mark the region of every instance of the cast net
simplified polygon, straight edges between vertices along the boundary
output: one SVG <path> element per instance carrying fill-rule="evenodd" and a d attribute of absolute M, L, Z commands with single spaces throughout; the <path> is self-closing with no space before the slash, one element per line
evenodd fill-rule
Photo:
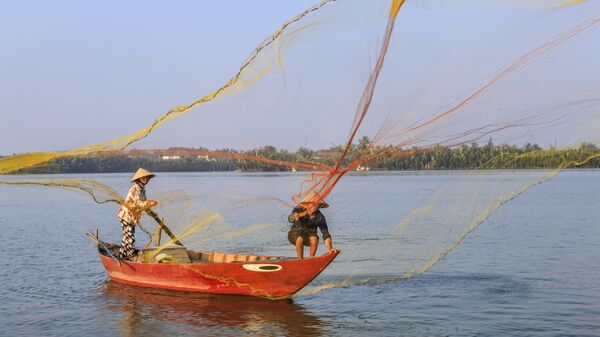
<path fill-rule="evenodd" d="M 287 256 L 292 249 L 285 241 L 286 214 L 312 191 L 316 192 L 309 213 L 324 199 L 333 206 L 326 211 L 335 242 L 343 247 L 349 262 L 332 269 L 336 281 L 308 292 L 331 287 L 403 279 L 424 272 L 449 253 L 501 205 L 566 168 L 597 163 L 598 130 L 600 65 L 597 57 L 600 8 L 596 2 L 572 1 L 474 1 L 446 2 L 429 0 L 416 2 L 392 1 L 323 0 L 289 20 L 255 49 L 226 83 L 188 104 L 176 106 L 139 131 L 120 138 L 68 151 L 18 154 L 0 159 L 0 173 L 46 172 L 60 169 L 61 158 L 113 156 L 117 154 L 143 155 L 156 148 L 186 147 L 185 156 L 231 161 L 240 167 L 249 162 L 301 172 L 269 179 L 254 173 L 228 179 L 170 177 L 168 181 L 153 180 L 151 198 L 159 200 L 158 213 L 189 248 L 227 250 Z M 520 172 L 509 176 L 498 171 L 482 171 L 444 176 L 415 186 L 395 185 L 406 194 L 416 196 L 395 209 L 369 214 L 370 205 L 388 202 L 373 188 L 357 181 L 374 177 L 344 176 L 351 172 L 372 167 L 397 168 L 416 160 L 426 161 L 437 167 L 452 169 L 457 161 L 478 169 L 506 169 L 533 161 L 550 170 Z M 112 188 L 105 182 L 79 179 L 41 180 L 11 174 L 0 183 L 53 186 L 84 191 L 100 203 L 123 201 L 115 190 L 127 191 L 127 179 Z M 274 148 L 301 149 L 294 155 Z M 310 151 L 334 144 L 328 151 Z M 141 221 L 149 227 L 153 222 L 146 218 Z M 201 148 L 189 148 L 189 144 L 201 144 Z M 514 150 L 527 144 L 527 150 Z M 378 226 L 367 225 L 377 219 Z"/>

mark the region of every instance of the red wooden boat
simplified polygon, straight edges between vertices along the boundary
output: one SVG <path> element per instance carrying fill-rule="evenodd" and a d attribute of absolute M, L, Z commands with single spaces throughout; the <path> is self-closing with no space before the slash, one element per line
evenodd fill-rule
<path fill-rule="evenodd" d="M 263 256 L 209 252 L 200 252 L 189 250 L 184 247 L 171 247 L 163 249 L 156 255 L 156 248 L 142 249 L 134 261 L 124 261 L 117 258 L 119 246 L 99 241 L 96 237 L 100 258 L 110 278 L 117 282 L 138 286 L 211 293 L 250 295 L 275 299 L 289 298 L 313 280 L 328 266 L 340 252 L 336 250 L 314 258 L 302 259 L 273 256 Z M 161 262 L 157 262 L 157 257 L 161 257 Z"/>

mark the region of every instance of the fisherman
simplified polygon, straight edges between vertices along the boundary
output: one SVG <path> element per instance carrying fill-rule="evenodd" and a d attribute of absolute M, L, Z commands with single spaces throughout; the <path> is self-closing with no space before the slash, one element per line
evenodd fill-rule
<path fill-rule="evenodd" d="M 145 187 L 151 179 L 156 175 L 140 167 L 131 180 L 134 184 L 129 191 L 124 202 L 118 211 L 118 217 L 122 225 L 122 239 L 119 254 L 121 259 L 126 260 L 132 260 L 136 251 L 134 247 L 135 239 L 135 226 L 139 224 L 140 219 L 142 212 L 147 210 L 157 205 L 157 201 L 153 200 L 146 200 Z"/>
<path fill-rule="evenodd" d="M 288 220 L 292 225 L 288 233 L 288 239 L 290 243 L 296 247 L 297 254 L 299 259 L 303 259 L 304 253 L 304 246 L 310 246 L 310 257 L 314 257 L 317 250 L 319 239 L 317 232 L 317 227 L 321 232 L 325 244 L 330 252 L 339 251 L 339 248 L 333 248 L 331 236 L 329 232 L 325 216 L 321 213 L 320 209 L 330 207 L 315 191 L 310 191 L 306 196 L 292 212 L 288 217 Z M 317 203 L 319 204 L 316 207 L 310 207 Z M 312 215 L 310 213 L 312 208 Z"/>

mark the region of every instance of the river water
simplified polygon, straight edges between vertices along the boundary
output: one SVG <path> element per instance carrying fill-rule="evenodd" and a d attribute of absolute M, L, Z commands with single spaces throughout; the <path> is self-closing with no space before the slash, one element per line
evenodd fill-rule
<path fill-rule="evenodd" d="M 501 172 L 412 172 L 359 174 L 346 177 L 329 198 L 330 208 L 324 210 L 335 243 L 343 253 L 305 290 L 289 301 L 273 301 L 249 297 L 200 294 L 130 287 L 109 281 L 93 244 L 84 235 L 86 229 L 99 229 L 102 240 L 119 241 L 120 231 L 113 205 L 97 205 L 87 196 L 65 190 L 35 186 L 0 186 L 0 301 L 0 335 L 5 336 L 240 336 L 494 336 L 600 336 L 600 183 L 600 170 L 563 171 L 548 182 L 536 185 L 504 204 L 500 201 L 524 183 L 547 173 L 539 171 Z M 180 190 L 205 209 L 220 210 L 228 228 L 214 228 L 222 233 L 254 224 L 271 225 L 262 229 L 203 241 L 210 231 L 187 238 L 194 248 L 294 256 L 294 248 L 287 242 L 285 217 L 288 209 L 272 198 L 286 200 L 297 191 L 306 174 L 162 173 L 148 185 L 148 197 L 170 195 L 167 191 Z M 129 174 L 5 177 L 1 180 L 64 178 L 97 179 L 126 194 Z M 428 271 L 407 278 L 406 273 L 427 263 L 445 248 L 461 242 Z M 460 242 L 473 214 L 480 214 L 481 225 Z M 485 205 L 503 204 L 494 213 Z M 138 242 L 144 243 L 144 234 L 137 232 Z"/>

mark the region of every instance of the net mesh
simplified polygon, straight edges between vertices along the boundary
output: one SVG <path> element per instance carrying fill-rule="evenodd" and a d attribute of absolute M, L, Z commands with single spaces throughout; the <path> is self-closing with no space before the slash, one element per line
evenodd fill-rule
<path fill-rule="evenodd" d="M 401 220 L 380 233 L 367 232 L 360 226 L 332 225 L 352 251 L 374 253 L 365 259 L 382 260 L 376 270 L 358 261 L 366 256 L 351 254 L 353 273 L 341 275 L 335 282 L 305 291 L 305 295 L 335 286 L 394 281 L 425 272 L 448 254 L 500 206 L 538 184 L 554 177 L 562 169 L 580 166 L 599 157 L 596 152 L 573 151 L 584 142 L 597 144 L 599 103 L 595 89 L 600 83 L 598 58 L 586 56 L 599 45 L 594 36 L 600 22 L 598 3 L 582 1 L 473 1 L 445 2 L 430 0 L 417 2 L 393 1 L 324 0 L 293 17 L 256 47 L 226 84 L 192 102 L 172 108 L 149 125 L 127 136 L 67 151 L 27 153 L 0 158 L 0 174 L 12 174 L 63 158 L 123 153 L 134 145 L 143 148 L 184 144 L 191 138 L 196 143 L 236 148 L 251 144 L 279 144 L 287 148 L 337 143 L 335 161 L 329 162 L 313 158 L 300 161 L 280 160 L 261 155 L 218 150 L 189 150 L 191 155 L 257 162 L 312 172 L 308 175 L 293 176 L 285 183 L 296 186 L 290 195 L 270 195 L 270 186 L 254 186 L 252 192 L 213 186 L 203 196 L 159 186 L 164 192 L 152 196 L 159 201 L 158 212 L 186 244 L 204 246 L 211 243 L 233 242 L 243 250 L 257 249 L 256 232 L 265 241 L 277 240 L 286 213 L 313 192 L 307 212 L 312 213 L 323 199 L 346 214 L 345 219 L 361 219 L 342 192 L 335 194 L 347 173 L 368 167 L 370 163 L 435 152 L 441 147 L 458 148 L 493 140 L 505 144 L 554 144 L 551 149 L 523 153 L 503 152 L 476 168 L 511 168 L 523 161 L 551 163 L 553 170 L 521 173 L 510 179 L 495 171 L 478 172 L 476 179 L 464 179 L 463 175 L 431 184 L 430 191 L 387 217 Z M 122 203 L 123 197 L 108 184 L 86 179 L 32 179 L 14 175 L 0 181 L 3 185 L 35 185 L 63 188 L 86 193 L 97 203 Z M 369 240 L 352 240 L 351 237 L 384 237 L 391 242 L 386 253 L 369 245 Z M 257 216 L 249 221 L 245 212 L 249 208 L 278 213 L 278 218 Z M 371 280 L 363 275 L 387 274 Z M 389 270 L 382 270 L 380 265 L 390 265 Z M 174 243 L 167 239 L 161 247 Z M 361 200 L 365 210 L 369 201 Z M 143 224 L 153 223 L 144 217 Z"/>

